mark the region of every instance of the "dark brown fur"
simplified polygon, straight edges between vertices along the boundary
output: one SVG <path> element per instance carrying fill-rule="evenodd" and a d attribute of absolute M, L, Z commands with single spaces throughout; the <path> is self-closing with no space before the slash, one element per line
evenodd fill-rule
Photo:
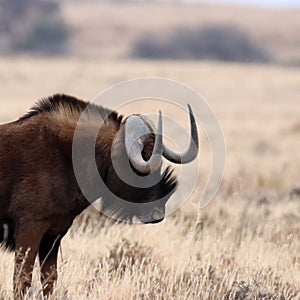
<path fill-rule="evenodd" d="M 0 126 L 0 241 L 10 249 L 15 249 L 14 293 L 17 298 L 24 293 L 26 288 L 31 285 L 31 277 L 35 256 L 39 256 L 41 267 L 41 277 L 45 296 L 53 291 L 53 285 L 57 277 L 56 265 L 58 248 L 61 240 L 70 227 L 75 217 L 80 213 L 90 204 L 82 194 L 74 175 L 72 163 L 72 147 L 73 135 L 77 121 L 81 113 L 86 107 L 87 103 L 70 96 L 62 95 L 55 95 L 39 102 L 24 116 L 14 122 Z M 113 141 L 118 131 L 123 130 L 124 119 L 115 112 L 92 104 L 89 108 L 91 119 L 86 121 L 92 123 L 95 118 L 107 118 L 99 132 L 96 148 L 96 158 L 99 172 L 107 186 L 116 194 L 131 202 L 150 202 L 172 193 L 176 186 L 176 180 L 169 169 L 161 174 L 161 180 L 156 186 L 146 189 L 133 188 L 122 182 L 114 172 L 111 163 L 110 152 Z M 103 208 L 108 209 L 118 210 L 106 195 L 95 195 L 103 198 Z M 154 136 L 150 137 L 143 154 L 145 158 L 150 157 L 152 152 Z M 125 152 L 121 139 L 120 144 L 120 154 Z M 134 216 L 134 211 L 127 215 L 130 220 Z"/>

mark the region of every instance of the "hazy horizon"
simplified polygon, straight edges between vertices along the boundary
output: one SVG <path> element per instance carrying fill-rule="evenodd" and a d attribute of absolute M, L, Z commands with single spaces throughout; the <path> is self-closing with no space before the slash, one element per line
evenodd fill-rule
<path fill-rule="evenodd" d="M 300 8 L 300 0 L 288 0 L 284 1 L 280 0 L 266 0 L 262 2 L 263 1 L 257 0 L 213 0 L 209 1 L 203 0 L 191 0 L 189 1 L 200 2 L 209 2 L 234 4 L 249 5 L 258 6 L 265 7 L 263 6 L 270 7 L 294 8 Z"/>

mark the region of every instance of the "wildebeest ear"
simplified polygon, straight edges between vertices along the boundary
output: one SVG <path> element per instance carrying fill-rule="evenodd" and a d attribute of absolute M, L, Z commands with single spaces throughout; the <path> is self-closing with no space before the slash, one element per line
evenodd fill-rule
<path fill-rule="evenodd" d="M 124 117 L 123 115 L 119 115 L 117 121 L 119 125 L 120 126 Z"/>
<path fill-rule="evenodd" d="M 124 117 L 123 115 L 118 115 L 118 113 L 116 112 L 112 112 L 108 117 L 108 119 L 112 120 L 116 125 L 118 129 L 120 127 Z"/>

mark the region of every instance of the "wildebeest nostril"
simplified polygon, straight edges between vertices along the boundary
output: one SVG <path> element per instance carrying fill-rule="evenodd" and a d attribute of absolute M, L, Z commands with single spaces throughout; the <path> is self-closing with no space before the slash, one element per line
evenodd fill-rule
<path fill-rule="evenodd" d="M 165 208 L 155 208 L 152 213 L 151 217 L 153 222 L 159 222 L 163 220 L 165 216 L 164 209 Z"/>

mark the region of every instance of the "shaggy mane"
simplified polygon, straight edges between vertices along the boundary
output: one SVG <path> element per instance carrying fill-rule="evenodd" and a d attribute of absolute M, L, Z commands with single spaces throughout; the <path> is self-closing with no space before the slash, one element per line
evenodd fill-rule
<path fill-rule="evenodd" d="M 112 121 L 119 125 L 122 121 L 123 117 L 118 115 L 117 113 L 109 109 L 87 102 L 83 101 L 71 96 L 63 94 L 55 94 L 55 95 L 39 100 L 26 114 L 19 119 L 19 121 L 27 120 L 34 116 L 41 114 L 46 114 L 54 116 L 57 118 L 77 122 L 81 114 L 85 111 L 89 119 L 95 118 L 98 119 L 100 118 L 106 122 L 108 121 Z"/>

